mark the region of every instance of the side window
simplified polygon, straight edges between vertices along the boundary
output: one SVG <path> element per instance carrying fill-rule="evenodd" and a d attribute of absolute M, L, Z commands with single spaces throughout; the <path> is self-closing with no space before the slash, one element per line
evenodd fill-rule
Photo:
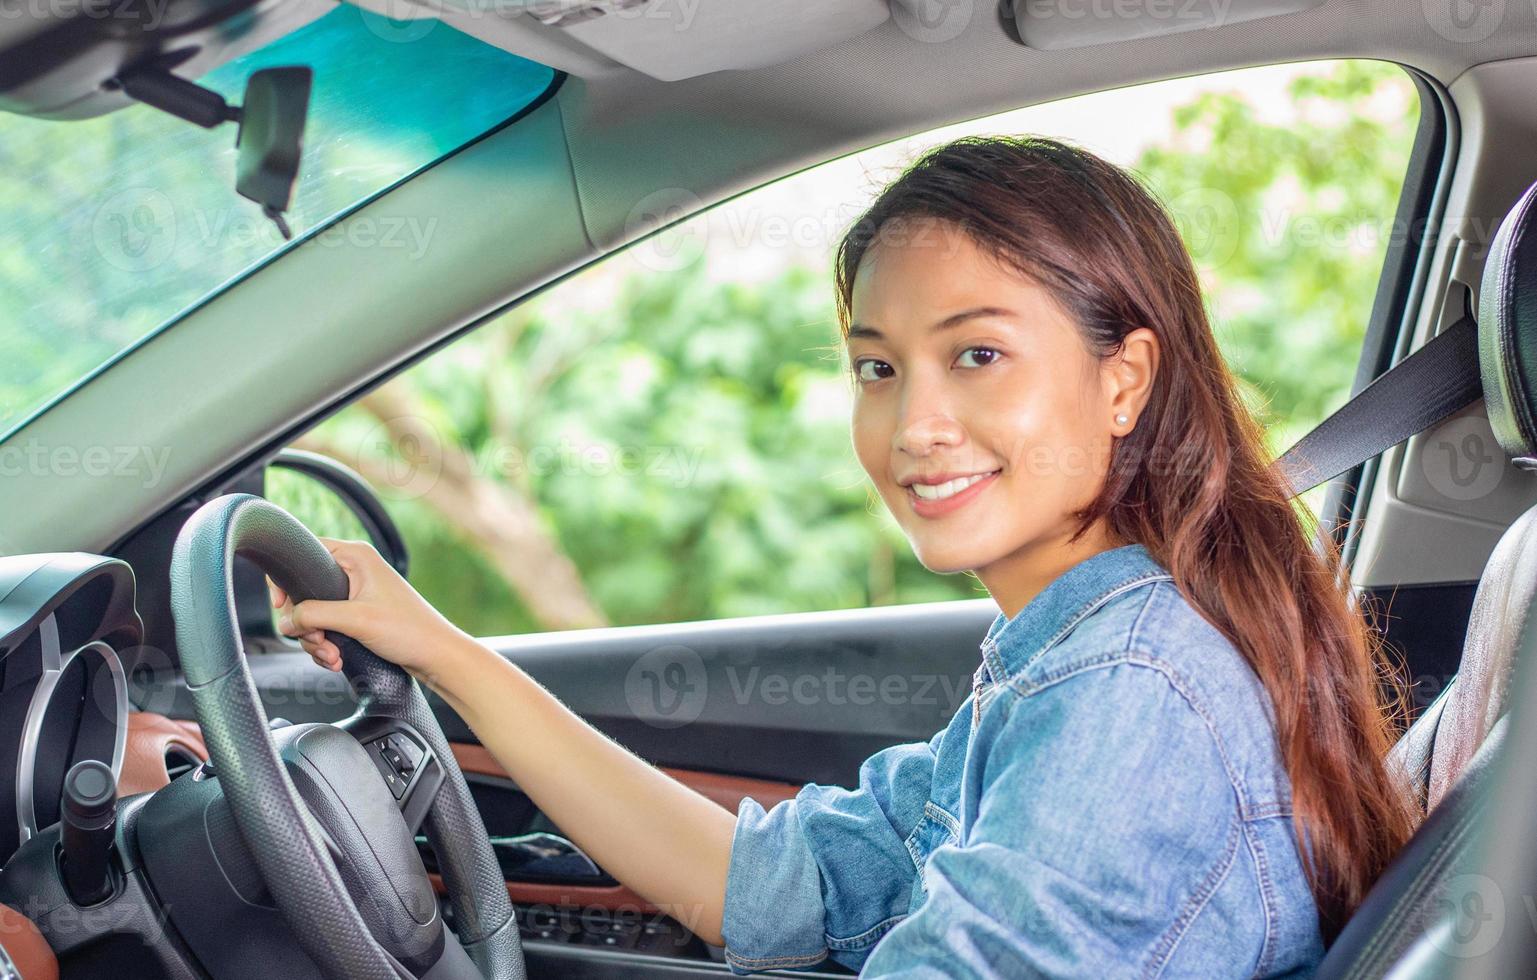
<path fill-rule="evenodd" d="M 269 467 L 265 474 L 264 495 L 290 513 L 318 536 L 356 540 L 369 540 L 369 532 L 349 508 L 347 502 L 333 490 L 311 477 L 278 467 Z"/>
<path fill-rule="evenodd" d="M 411 548 L 411 578 L 424 595 L 466 630 L 484 635 L 614 624 L 657 623 L 982 596 L 981 585 L 969 576 L 935 576 L 921 567 L 865 482 L 848 442 L 849 383 L 840 360 L 832 290 L 832 252 L 840 235 L 886 182 L 923 150 L 967 133 L 1037 133 L 1069 139 L 1137 171 L 1170 208 L 1200 267 L 1220 342 L 1278 452 L 1344 401 L 1349 392 L 1419 114 L 1413 84 L 1396 65 L 1355 61 L 1276 66 L 1145 85 L 1008 113 L 867 151 L 759 189 L 613 256 L 498 318 L 363 398 L 295 443 L 353 466 L 377 487 Z"/>

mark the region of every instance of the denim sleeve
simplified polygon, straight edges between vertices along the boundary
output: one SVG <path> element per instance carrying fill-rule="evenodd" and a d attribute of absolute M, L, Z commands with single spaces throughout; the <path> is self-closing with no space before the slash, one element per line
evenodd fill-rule
<path fill-rule="evenodd" d="M 938 735 L 931 742 L 899 745 L 874 754 L 862 764 L 856 790 L 812 784 L 768 811 L 749 798 L 739 808 L 728 872 L 722 929 L 727 962 L 735 973 L 808 967 L 844 950 L 862 953 L 907 911 L 917 870 L 905 842 L 921 819 L 932 782 Z"/>
<path fill-rule="evenodd" d="M 862 977 L 1108 977 L 1156 975 L 1179 943 L 1184 930 L 1231 869 L 1240 845 L 1237 797 L 1214 736 L 1168 676 L 1148 666 L 1120 663 L 1076 673 L 1021 698 L 1009 693 L 981 720 L 972 764 L 978 787 L 967 795 L 977 813 L 963 840 L 936 848 L 923 870 L 926 900 L 915 913 L 894 927 L 869 956 Z M 1235 923 L 1234 958 L 1257 955 L 1244 947 L 1243 930 Z"/>

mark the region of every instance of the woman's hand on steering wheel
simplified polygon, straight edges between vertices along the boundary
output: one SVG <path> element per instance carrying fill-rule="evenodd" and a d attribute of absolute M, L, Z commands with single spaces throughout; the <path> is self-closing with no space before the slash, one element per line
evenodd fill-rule
<path fill-rule="evenodd" d="M 350 580 L 347 600 L 329 601 L 312 599 L 295 604 L 269 577 L 267 582 L 273 605 L 279 611 L 278 632 L 299 640 L 301 647 L 322 667 L 339 672 L 343 653 L 325 631 L 344 634 L 363 644 L 384 659 L 399 665 L 424 681 L 435 652 L 463 633 L 441 615 L 367 542 L 319 538 Z"/>

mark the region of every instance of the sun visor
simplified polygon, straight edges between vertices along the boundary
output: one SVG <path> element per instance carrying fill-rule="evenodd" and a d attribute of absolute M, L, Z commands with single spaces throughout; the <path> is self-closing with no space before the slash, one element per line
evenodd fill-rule
<path fill-rule="evenodd" d="M 829 47 L 874 28 L 891 17 L 887 0 L 415 0 L 419 5 L 440 10 L 442 20 L 508 50 L 539 60 L 539 54 L 519 42 L 518 34 L 539 35 L 542 42 L 578 46 L 659 80 L 673 81 L 728 69 L 750 69 L 781 63 L 810 52 Z M 502 21 L 502 31 L 481 22 L 490 17 Z M 364 5 L 374 7 L 379 0 L 361 0 Z"/>
<path fill-rule="evenodd" d="M 1223 26 L 1294 13 L 1320 6 L 1324 0 L 1010 0 L 1018 35 L 1024 45 L 1039 50 L 1070 49 Z"/>

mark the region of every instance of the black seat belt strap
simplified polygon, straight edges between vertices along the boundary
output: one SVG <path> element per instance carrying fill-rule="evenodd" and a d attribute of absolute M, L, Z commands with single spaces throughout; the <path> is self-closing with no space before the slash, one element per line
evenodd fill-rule
<path fill-rule="evenodd" d="M 1276 462 L 1296 495 L 1324 483 L 1416 434 L 1430 428 L 1483 397 L 1475 321 L 1467 315 L 1382 374 L 1285 452 Z"/>

